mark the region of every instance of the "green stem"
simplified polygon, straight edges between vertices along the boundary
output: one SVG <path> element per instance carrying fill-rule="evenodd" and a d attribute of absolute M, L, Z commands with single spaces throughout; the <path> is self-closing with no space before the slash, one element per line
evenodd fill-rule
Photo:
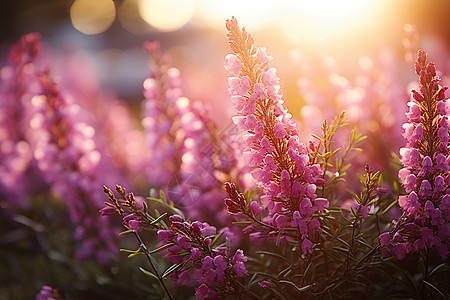
<path fill-rule="evenodd" d="M 158 280 L 166 293 L 170 300 L 174 300 L 167 287 L 163 281 L 151 259 L 150 254 L 147 247 L 146 246 L 143 242 L 139 235 L 138 236 L 137 232 L 133 231 L 134 234 L 139 243 L 141 248 L 144 252 L 144 253 L 152 268 L 155 275 L 157 276 Z"/>

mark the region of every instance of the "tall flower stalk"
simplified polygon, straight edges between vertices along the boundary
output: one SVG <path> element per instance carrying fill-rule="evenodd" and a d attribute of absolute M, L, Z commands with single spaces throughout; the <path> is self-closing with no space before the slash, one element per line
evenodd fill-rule
<path fill-rule="evenodd" d="M 9 58 L 9 64 L 0 70 L 1 77 L 0 86 L 0 137 L 1 141 L 0 154 L 0 194 L 3 202 L 5 201 L 2 206 L 21 207 L 27 207 L 29 204 L 26 199 L 26 191 L 29 191 L 33 180 L 28 181 L 26 176 L 32 162 L 32 155 L 28 139 L 29 135 L 29 123 L 34 109 L 32 104 L 31 97 L 38 87 L 36 76 L 36 72 L 40 65 L 40 55 L 42 51 L 42 45 L 40 41 L 40 35 L 37 33 L 31 33 L 22 37 L 18 43 L 11 47 Z"/>
<path fill-rule="evenodd" d="M 248 132 L 245 141 L 244 157 L 249 166 L 253 167 L 252 175 L 264 192 L 260 202 L 269 210 L 269 217 L 263 221 L 271 225 L 265 235 L 270 233 L 270 229 L 275 228 L 281 230 L 287 227 L 291 230 L 298 231 L 299 243 L 304 254 L 312 253 L 313 244 L 311 240 L 314 233 L 320 229 L 320 223 L 313 213 L 322 211 L 330 204 L 326 198 L 317 198 L 316 189 L 324 184 L 323 171 L 318 163 L 313 162 L 310 148 L 300 141 L 295 122 L 284 106 L 280 90 L 279 79 L 276 75 L 276 69 L 270 66 L 271 57 L 266 53 L 266 49 L 256 47 L 253 36 L 244 29 L 238 26 L 237 21 L 234 17 L 226 22 L 227 36 L 233 53 L 227 56 L 228 63 L 226 68 L 232 75 L 228 80 L 232 104 L 237 114 L 233 119 L 242 129 Z M 231 200 L 234 197 L 229 193 Z"/>
<path fill-rule="evenodd" d="M 230 220 L 224 212 L 223 201 L 225 193 L 219 188 L 225 180 L 240 180 L 241 173 L 236 163 L 237 161 L 227 145 L 219 140 L 217 127 L 214 121 L 209 115 L 203 104 L 192 101 L 182 95 L 180 71 L 170 66 L 169 57 L 161 53 L 159 42 L 148 42 L 143 45 L 150 55 L 151 76 L 144 81 L 144 87 L 143 116 L 142 123 L 145 129 L 146 145 L 149 150 L 145 171 L 148 179 L 152 187 L 165 190 L 167 196 L 181 207 L 187 208 L 188 217 L 210 220 L 222 225 L 230 224 Z M 211 219 L 212 214 L 217 217 Z"/>
<path fill-rule="evenodd" d="M 40 170 L 53 195 L 64 200 L 68 206 L 72 223 L 76 228 L 74 235 L 75 239 L 81 242 L 79 247 L 74 251 L 77 258 L 82 259 L 92 256 L 105 263 L 110 259 L 111 254 L 116 252 L 113 232 L 106 220 L 98 217 L 97 210 L 102 206 L 102 193 L 98 190 L 99 180 L 98 166 L 102 154 L 96 147 L 93 137 L 95 133 L 95 129 L 78 120 L 77 115 L 80 111 L 76 105 L 68 103 L 60 87 L 51 75 L 49 69 L 37 75 L 41 90 L 33 99 L 37 110 L 31 122 L 34 139 L 31 143 L 35 159 Z"/>
<path fill-rule="evenodd" d="M 409 121 L 403 125 L 406 145 L 400 149 L 401 161 L 403 167 L 399 172 L 399 177 L 402 182 L 407 194 L 399 196 L 398 202 L 403 211 L 402 217 L 397 221 L 393 222 L 394 228 L 390 233 L 386 232 L 380 235 L 381 245 L 386 247 L 384 251 L 385 255 L 395 255 L 401 260 L 410 252 L 420 252 L 425 255 L 425 261 L 428 261 L 429 250 L 435 249 L 444 260 L 448 257 L 450 244 L 449 232 L 448 228 L 450 201 L 448 185 L 450 167 L 448 162 L 449 148 L 449 111 L 445 91 L 449 88 L 439 85 L 440 80 L 433 62 L 427 62 L 427 53 L 420 49 L 414 69 L 419 77 L 420 91 L 412 90 L 412 99 L 408 104 L 409 110 L 406 114 Z"/>

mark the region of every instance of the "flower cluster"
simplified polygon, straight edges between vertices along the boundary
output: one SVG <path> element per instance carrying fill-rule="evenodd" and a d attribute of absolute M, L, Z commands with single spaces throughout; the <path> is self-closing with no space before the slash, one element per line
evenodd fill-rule
<path fill-rule="evenodd" d="M 39 33 L 31 33 L 23 36 L 17 44 L 11 47 L 9 60 L 9 64 L 0 70 L 0 138 L 1 142 L 0 151 L 0 192 L 1 198 L 8 202 L 3 204 L 14 207 L 19 206 L 24 207 L 28 206 L 26 199 L 26 191 L 31 190 L 26 179 L 32 159 L 32 155 L 29 143 L 27 139 L 29 135 L 28 125 L 32 111 L 31 98 L 37 89 L 36 70 L 40 64 L 39 57 L 42 47 Z"/>
<path fill-rule="evenodd" d="M 219 188 L 224 180 L 240 180 L 240 171 L 236 164 L 237 160 L 229 147 L 219 140 L 215 123 L 202 103 L 192 101 L 182 95 L 180 73 L 178 69 L 169 67 L 169 58 L 161 53 L 159 42 L 148 42 L 143 45 L 150 54 L 151 62 L 151 76 L 144 81 L 143 123 L 149 153 L 145 171 L 149 181 L 154 187 L 163 189 L 169 197 L 181 207 L 189 208 L 187 211 L 189 216 L 194 218 L 211 219 L 211 215 L 217 215 L 215 221 L 222 225 L 230 223 L 225 214 L 221 213 L 223 209 L 222 202 L 226 194 Z"/>
<path fill-rule="evenodd" d="M 35 299 L 38 300 L 54 300 L 63 299 L 59 293 L 57 289 L 53 289 L 52 287 L 45 285 L 43 285 L 41 291 L 36 295 Z"/>
<path fill-rule="evenodd" d="M 105 202 L 106 206 L 99 211 L 103 215 L 110 215 L 118 213 L 123 217 L 123 225 L 133 233 L 140 243 L 140 247 L 147 256 L 151 254 L 142 242 L 139 232 L 143 229 L 157 230 L 157 236 L 162 242 L 159 248 L 151 252 L 161 252 L 170 259 L 173 265 L 162 277 L 170 277 L 177 285 L 196 286 L 196 296 L 202 299 L 214 299 L 228 295 L 236 295 L 242 292 L 238 279 L 246 276 L 248 272 L 244 264 L 248 260 L 241 249 L 236 250 L 235 254 L 231 256 L 231 249 L 229 245 L 223 246 L 214 246 L 230 233 L 224 228 L 219 234 L 215 227 L 205 222 L 196 221 L 192 222 L 185 221 L 180 215 L 174 214 L 169 217 L 171 224 L 168 228 L 162 220 L 167 213 L 156 218 L 151 217 L 147 203 L 138 204 L 133 193 L 127 193 L 123 187 L 117 185 L 116 190 L 122 197 L 118 200 L 110 189 L 104 186 L 104 192 L 109 196 L 109 202 Z"/>
<path fill-rule="evenodd" d="M 216 234 L 216 228 L 205 222 L 194 221 L 193 223 L 182 220 L 184 219 L 177 215 L 170 216 L 171 225 L 169 230 L 158 230 L 158 238 L 164 241 L 164 245 L 173 245 L 165 251 L 173 264 L 177 264 L 181 267 L 169 276 L 174 280 L 176 284 L 185 285 L 192 285 L 194 280 L 197 284 L 196 292 L 196 296 L 202 299 L 214 299 L 227 295 L 237 294 L 240 288 L 236 281 L 238 277 L 245 277 L 248 272 L 244 264 L 247 260 L 247 257 L 243 255 L 243 250 L 237 249 L 234 255 L 230 256 L 230 249 L 226 247 L 212 248 L 216 241 L 210 238 Z"/>
<path fill-rule="evenodd" d="M 315 213 L 324 210 L 329 204 L 327 199 L 318 197 L 316 193 L 317 186 L 324 185 L 323 171 L 320 165 L 314 162 L 310 153 L 316 148 L 312 143 L 309 148 L 299 139 L 295 122 L 284 106 L 280 90 L 279 79 L 276 74 L 276 69 L 270 65 L 271 58 L 266 52 L 266 48 L 259 48 L 255 46 L 253 37 L 244 28 L 240 30 L 236 18 L 226 21 L 227 35 L 233 53 L 227 56 L 228 63 L 225 68 L 230 72 L 231 76 L 228 81 L 232 104 L 237 114 L 234 118 L 235 123 L 249 134 L 245 138 L 244 160 L 252 169 L 251 173 L 259 186 L 263 188 L 264 194 L 260 199 L 262 204 L 268 209 L 269 215 L 265 221 L 275 228 L 282 229 L 287 227 L 298 228 L 302 241 L 302 249 L 304 253 L 310 253 L 313 245 L 309 236 L 320 228 L 320 222 L 311 216 Z M 263 234 L 257 233 L 259 237 L 271 236 L 270 231 Z"/>
<path fill-rule="evenodd" d="M 45 62 L 46 53 L 41 43 L 39 34 L 33 33 L 24 36 L 18 43 L 11 48 L 9 65 L 2 68 L 1 97 L 0 112 L 2 116 L 0 123 L 2 142 L 0 157 L 2 163 L 0 169 L 1 174 L 0 187 L 2 198 L 8 202 L 4 207 L 28 207 L 33 196 L 38 195 L 47 199 L 62 199 L 69 209 L 70 227 L 74 228 L 74 239 L 79 246 L 75 250 L 77 258 L 82 259 L 94 255 L 98 261 L 105 262 L 109 261 L 111 254 L 117 252 L 114 234 L 109 223 L 104 219 L 98 217 L 97 211 L 102 202 L 102 194 L 98 187 L 103 182 L 125 180 L 121 173 L 127 173 L 132 165 L 126 160 L 121 160 L 119 153 L 114 151 L 119 141 L 113 143 L 105 134 L 111 127 L 108 121 L 102 122 L 103 118 L 95 119 L 94 115 L 100 111 L 107 115 L 118 109 L 118 105 L 113 103 L 108 107 L 95 107 L 88 99 L 95 94 L 106 103 L 105 96 L 100 97 L 100 90 L 93 88 L 79 89 L 75 88 L 77 80 L 75 74 L 63 84 L 59 81 L 59 77 L 52 74 L 53 66 L 58 64 L 59 56 L 55 55 L 54 62 Z M 123 116 L 120 120 L 125 121 L 128 116 L 124 107 L 121 112 Z M 123 129 L 131 129 L 130 125 Z M 66 225 L 68 220 L 62 220 Z"/>
<path fill-rule="evenodd" d="M 51 76 L 50 70 L 39 74 L 39 82 L 41 86 L 41 93 L 33 97 L 33 103 L 35 103 L 36 111 L 31 121 L 33 136 L 37 138 L 31 142 L 34 153 L 34 157 L 46 183 L 51 187 L 51 191 L 60 198 L 64 197 L 69 209 L 72 223 L 76 225 L 75 238 L 83 243 L 76 253 L 77 257 L 81 259 L 95 254 L 100 261 L 108 261 L 108 253 L 114 253 L 116 248 L 114 241 L 114 235 L 105 219 L 99 218 L 96 212 L 102 202 L 102 194 L 98 189 L 98 165 L 101 158 L 101 154 L 96 147 L 93 137 L 96 129 L 78 121 L 76 114 L 80 112 L 76 105 L 69 104 L 64 97 L 59 86 Z M 95 223 L 103 224 L 97 228 L 92 227 Z"/>
<path fill-rule="evenodd" d="M 415 72 L 419 75 L 420 91 L 412 90 L 412 99 L 408 104 L 409 110 L 406 114 L 409 122 L 403 125 L 406 142 L 405 147 L 400 149 L 401 160 L 403 167 L 399 172 L 399 177 L 402 182 L 407 194 L 399 197 L 398 202 L 404 213 L 398 222 L 394 222 L 394 230 L 391 234 L 387 232 L 380 235 L 381 246 L 393 246 L 385 249 L 385 255 L 389 255 L 393 251 L 398 258 L 402 260 L 409 251 L 420 251 L 426 248 L 435 248 L 444 260 L 448 255 L 450 244 L 448 224 L 450 217 L 449 209 L 450 201 L 449 188 L 448 190 L 450 170 L 448 159 L 449 151 L 449 110 L 445 95 L 447 88 L 439 85 L 440 78 L 437 74 L 434 63 L 427 63 L 427 55 L 425 51 L 420 50 L 415 66 Z"/>

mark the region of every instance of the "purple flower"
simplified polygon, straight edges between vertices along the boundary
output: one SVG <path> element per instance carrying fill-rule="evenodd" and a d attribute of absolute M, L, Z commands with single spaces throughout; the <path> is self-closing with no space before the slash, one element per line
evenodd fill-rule
<path fill-rule="evenodd" d="M 368 215 L 370 208 L 367 206 L 361 205 L 360 207 L 360 211 L 363 217 L 366 218 L 368 217 Z"/>
<path fill-rule="evenodd" d="M 302 202 L 300 204 L 300 212 L 302 216 L 306 216 L 311 214 L 313 213 L 312 206 L 311 202 L 309 198 L 303 198 Z"/>
<path fill-rule="evenodd" d="M 45 285 L 44 285 L 40 291 L 35 297 L 36 300 L 54 300 L 58 298 L 59 298 L 56 294 L 55 296 L 55 291 L 52 287 Z"/>
<path fill-rule="evenodd" d="M 272 287 L 272 283 L 268 281 L 264 280 L 260 282 L 261 287 L 268 289 L 271 289 Z"/>
<path fill-rule="evenodd" d="M 436 165 L 439 171 L 446 173 L 447 172 L 450 170 L 449 164 L 445 156 L 441 153 L 439 153 L 436 157 Z"/>
<path fill-rule="evenodd" d="M 130 220 L 128 223 L 129 226 L 131 230 L 139 232 L 140 230 L 141 232 L 141 222 L 137 220 Z"/>
<path fill-rule="evenodd" d="M 425 244 L 430 245 L 430 243 L 434 235 L 433 232 L 433 230 L 427 227 L 424 227 L 420 229 L 420 233 L 422 238 L 422 240 Z"/>
<path fill-rule="evenodd" d="M 420 122 L 421 112 L 420 108 L 418 104 L 414 102 L 408 102 L 409 110 L 406 114 L 410 122 L 412 122 L 416 123 Z"/>
<path fill-rule="evenodd" d="M 302 243 L 302 250 L 304 254 L 311 253 L 312 253 L 312 250 L 313 244 L 309 239 L 305 238 Z"/>
<path fill-rule="evenodd" d="M 407 244 L 405 243 L 397 243 L 399 244 L 395 244 L 394 248 L 394 252 L 398 259 L 401 260 L 404 258 L 409 251 L 408 252 Z"/>
<path fill-rule="evenodd" d="M 424 174 L 423 176 L 429 173 L 433 173 L 434 171 L 433 163 L 430 157 L 429 156 L 425 156 L 422 162 L 422 168 L 420 172 L 420 173 Z"/>
<path fill-rule="evenodd" d="M 314 201 L 314 205 L 316 209 L 316 210 L 321 211 L 325 210 L 323 209 L 329 207 L 329 201 L 325 198 L 316 198 Z"/>
<path fill-rule="evenodd" d="M 237 261 L 232 268 L 234 272 L 235 272 L 237 276 L 242 277 L 246 277 L 244 276 L 248 274 L 247 268 L 246 270 L 244 263 L 240 261 Z"/>
<path fill-rule="evenodd" d="M 385 232 L 383 233 L 379 236 L 381 246 L 389 246 L 390 244 L 390 239 L 391 241 L 390 234 L 389 232 Z"/>
<path fill-rule="evenodd" d="M 100 212 L 102 216 L 106 216 L 111 215 L 116 213 L 116 209 L 114 207 L 108 206 L 106 206 L 99 210 L 99 212 Z"/>
<path fill-rule="evenodd" d="M 420 187 L 418 195 L 422 197 L 427 197 L 432 195 L 432 189 L 431 185 L 428 180 L 423 180 Z"/>
<path fill-rule="evenodd" d="M 274 220 L 276 227 L 280 228 L 284 228 L 286 225 L 286 223 L 287 219 L 285 215 L 277 214 L 274 218 Z"/>
<path fill-rule="evenodd" d="M 316 219 L 311 219 L 310 224 L 309 224 L 311 232 L 319 231 L 320 229 L 320 222 Z"/>

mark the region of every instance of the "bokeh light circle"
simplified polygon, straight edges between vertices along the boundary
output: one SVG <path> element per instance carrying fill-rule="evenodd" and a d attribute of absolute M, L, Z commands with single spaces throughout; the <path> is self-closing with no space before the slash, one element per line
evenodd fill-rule
<path fill-rule="evenodd" d="M 70 16 L 73 26 L 82 33 L 89 35 L 99 34 L 105 31 L 111 26 L 115 19 L 116 15 L 116 10 L 114 2 L 111 0 L 75 0 L 70 9 Z"/>

